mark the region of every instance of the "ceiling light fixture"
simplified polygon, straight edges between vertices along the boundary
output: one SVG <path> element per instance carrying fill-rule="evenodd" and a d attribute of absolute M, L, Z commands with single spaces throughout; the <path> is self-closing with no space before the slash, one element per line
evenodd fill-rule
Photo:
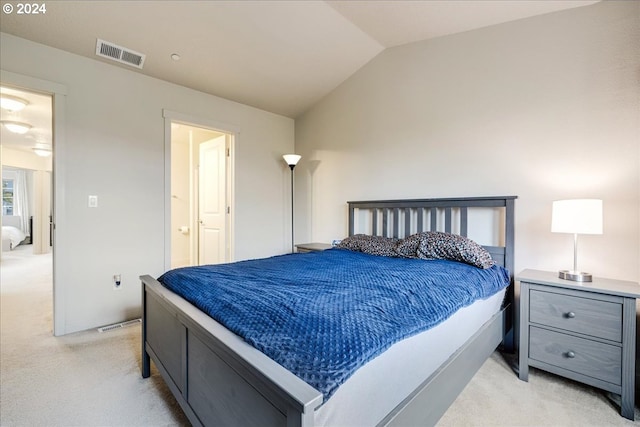
<path fill-rule="evenodd" d="M 171 59 L 175 61 L 179 61 L 181 58 L 182 57 L 178 54 L 176 53 L 172 53 L 174 54 L 171 54 Z"/>
<path fill-rule="evenodd" d="M 52 153 L 51 150 L 47 149 L 37 148 L 33 148 L 34 153 L 39 156 L 43 157 L 47 157 L 51 156 Z"/>
<path fill-rule="evenodd" d="M 26 107 L 29 103 L 28 101 L 21 98 L 5 94 L 1 94 L 0 97 L 0 108 L 10 111 L 15 112 L 19 111 Z"/>
<path fill-rule="evenodd" d="M 24 134 L 29 131 L 32 127 L 30 124 L 22 122 L 10 121 L 2 120 L 0 123 L 11 132 L 18 134 Z"/>

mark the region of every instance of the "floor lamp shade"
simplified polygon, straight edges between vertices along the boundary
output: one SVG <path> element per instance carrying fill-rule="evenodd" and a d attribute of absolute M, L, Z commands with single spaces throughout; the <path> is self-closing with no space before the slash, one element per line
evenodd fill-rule
<path fill-rule="evenodd" d="M 588 273 L 580 272 L 577 267 L 577 239 L 579 234 L 603 234 L 603 204 L 602 200 L 596 199 L 573 199 L 571 200 L 564 200 L 554 201 L 552 207 L 552 220 L 551 231 L 559 233 L 569 233 L 574 235 L 574 263 L 573 270 L 560 270 L 559 277 L 564 279 L 584 282 L 588 282 L 592 281 L 592 276 Z"/>
<path fill-rule="evenodd" d="M 283 155 L 283 157 L 286 162 L 291 168 L 295 167 L 301 158 L 301 156 L 300 155 L 292 154 L 287 154 Z"/>
<path fill-rule="evenodd" d="M 301 158 L 301 156 L 296 154 L 284 154 L 283 158 L 289 166 L 291 170 L 291 252 L 294 253 L 294 169 L 297 164 Z"/>

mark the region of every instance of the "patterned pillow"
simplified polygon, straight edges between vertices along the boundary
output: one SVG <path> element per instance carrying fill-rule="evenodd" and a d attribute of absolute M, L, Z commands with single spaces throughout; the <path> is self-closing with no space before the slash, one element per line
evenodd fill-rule
<path fill-rule="evenodd" d="M 397 254 L 401 257 L 410 258 L 418 258 L 418 250 L 422 237 L 423 233 L 417 233 L 400 240 L 397 244 L 395 250 Z"/>
<path fill-rule="evenodd" d="M 419 258 L 428 259 L 446 259 L 466 263 L 484 269 L 489 268 L 494 265 L 494 261 L 488 251 L 480 245 L 472 240 L 462 236 L 449 233 L 439 232 L 426 232 L 421 234 L 419 246 L 417 252 Z"/>
<path fill-rule="evenodd" d="M 396 257 L 398 256 L 395 249 L 398 239 L 379 236 L 372 236 L 361 234 L 357 234 L 343 239 L 336 247 L 365 253 L 373 255 Z"/>
<path fill-rule="evenodd" d="M 361 243 L 366 236 L 362 234 L 356 234 L 342 239 L 336 246 L 337 248 L 346 249 L 354 251 L 360 251 Z"/>

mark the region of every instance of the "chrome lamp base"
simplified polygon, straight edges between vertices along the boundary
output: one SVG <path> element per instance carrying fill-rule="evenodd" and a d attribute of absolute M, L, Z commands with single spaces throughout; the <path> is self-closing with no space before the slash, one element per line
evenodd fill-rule
<path fill-rule="evenodd" d="M 575 281 L 580 282 L 592 282 L 592 275 L 589 273 L 571 270 L 559 270 L 559 278 L 567 280 Z"/>

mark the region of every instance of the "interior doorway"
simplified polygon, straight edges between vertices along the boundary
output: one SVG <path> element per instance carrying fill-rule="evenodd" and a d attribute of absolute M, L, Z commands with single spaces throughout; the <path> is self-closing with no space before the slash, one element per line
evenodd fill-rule
<path fill-rule="evenodd" d="M 232 180 L 234 133 L 227 132 L 181 121 L 171 120 L 170 125 L 170 243 L 170 268 L 196 265 L 224 263 L 231 260 L 232 234 L 232 215 L 233 191 Z"/>
<path fill-rule="evenodd" d="M 6 247 L 7 235 L 3 239 L 5 252 L 18 244 L 31 244 L 35 255 L 49 253 L 52 247 L 52 233 L 51 226 L 53 213 L 52 198 L 52 185 L 53 113 L 52 96 L 2 85 L 0 89 L 0 96 L 2 100 L 0 116 L 2 123 L 0 138 L 2 153 L 1 167 L 3 190 L 2 206 L 3 226 L 17 228 L 25 234 L 24 240 L 20 242 L 12 241 L 10 247 Z"/>
<path fill-rule="evenodd" d="M 51 298 L 51 305 L 54 312 L 53 301 L 53 212 L 53 95 L 6 85 L 4 80 L 0 90 L 0 118 L 2 122 L 0 137 L 0 173 L 2 180 L 2 203 L 0 215 L 2 226 L 0 233 L 0 278 L 2 297 L 31 292 L 36 284 L 46 290 L 47 298 Z M 37 272 L 38 277 L 32 277 L 31 272 Z"/>

